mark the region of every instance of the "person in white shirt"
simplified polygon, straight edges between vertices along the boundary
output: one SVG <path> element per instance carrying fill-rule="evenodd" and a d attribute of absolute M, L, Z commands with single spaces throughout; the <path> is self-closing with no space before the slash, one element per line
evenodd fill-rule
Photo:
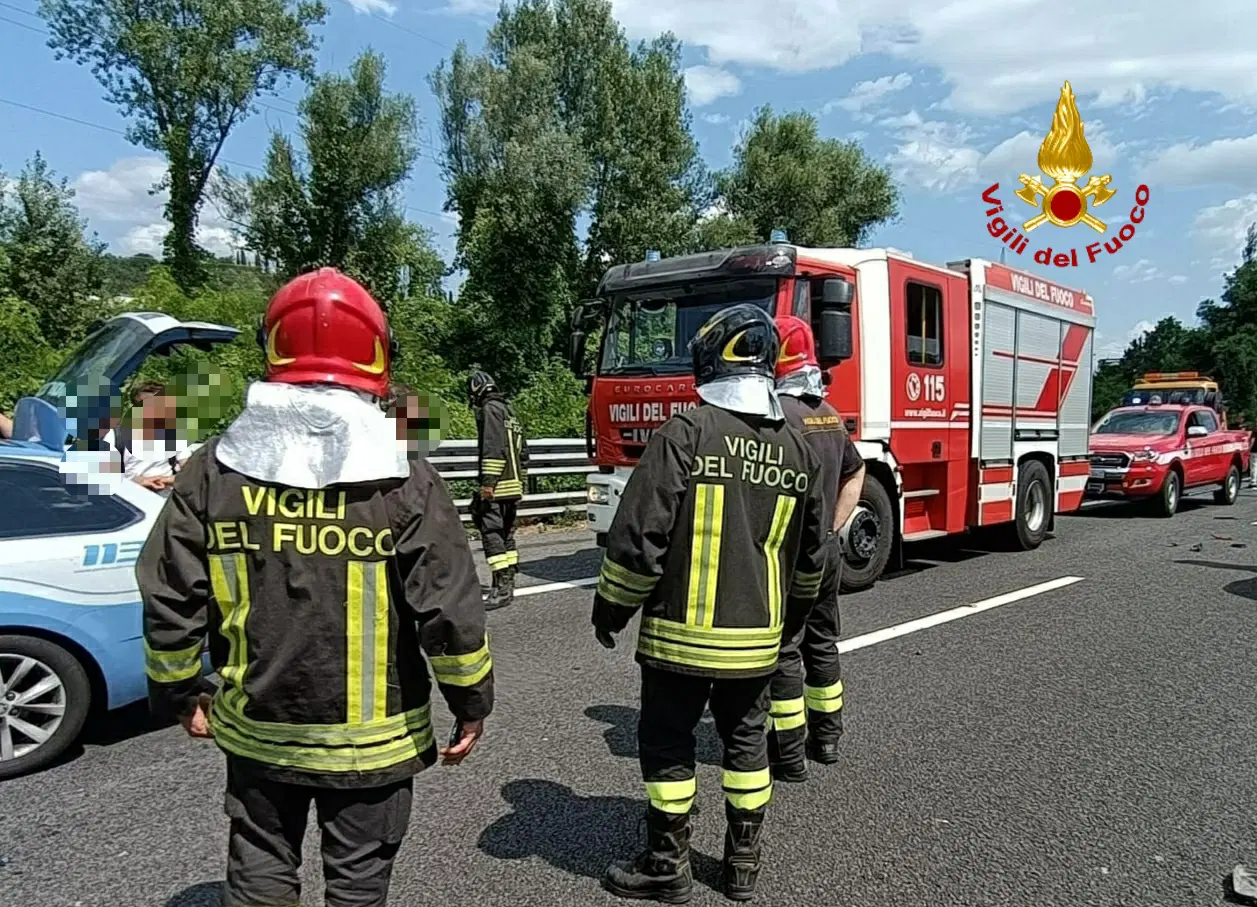
<path fill-rule="evenodd" d="M 176 433 L 177 402 L 161 384 L 145 383 L 136 388 L 132 395 L 134 406 L 129 428 L 120 424 L 102 436 L 103 443 L 120 457 L 122 470 L 127 477 L 151 490 L 162 492 L 169 490 L 182 463 L 192 451 L 191 446 Z"/>

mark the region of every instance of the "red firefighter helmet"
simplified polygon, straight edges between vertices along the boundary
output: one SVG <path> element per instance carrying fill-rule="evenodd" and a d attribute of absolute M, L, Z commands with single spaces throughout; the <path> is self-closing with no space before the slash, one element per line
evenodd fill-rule
<path fill-rule="evenodd" d="M 364 391 L 383 399 L 390 385 L 390 369 L 397 350 L 382 308 L 362 285 L 334 268 L 327 267 L 298 276 L 277 291 L 269 303 L 259 329 L 258 342 L 264 349 L 266 360 L 265 380 L 293 384 L 332 384 Z"/>
<path fill-rule="evenodd" d="M 807 366 L 818 366 L 815 351 L 814 337 L 810 326 L 802 319 L 795 316 L 784 316 L 777 321 L 781 340 L 780 352 L 776 363 L 775 377 L 779 380 Z"/>

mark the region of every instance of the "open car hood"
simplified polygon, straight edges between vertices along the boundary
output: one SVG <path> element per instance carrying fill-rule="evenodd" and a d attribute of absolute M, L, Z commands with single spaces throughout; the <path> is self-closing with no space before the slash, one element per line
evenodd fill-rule
<path fill-rule="evenodd" d="M 83 341 L 63 367 L 34 396 L 20 399 L 15 407 L 13 440 L 34 442 L 53 450 L 63 450 L 78 440 L 101 431 L 111 419 L 111 400 L 150 355 L 166 355 L 187 344 L 206 351 L 216 345 L 233 341 L 241 333 L 235 327 L 199 322 L 182 322 L 166 314 L 140 312 L 123 314 L 107 321 Z"/>

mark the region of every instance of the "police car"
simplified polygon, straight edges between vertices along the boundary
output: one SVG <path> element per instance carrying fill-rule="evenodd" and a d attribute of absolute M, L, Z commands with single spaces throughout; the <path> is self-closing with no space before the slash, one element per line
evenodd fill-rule
<path fill-rule="evenodd" d="M 162 314 L 134 313 L 114 318 L 87 339 L 63 369 L 32 398 L 21 399 L 14 413 L 13 442 L 0 442 L 0 619 L 0 780 L 47 766 L 76 741 L 89 715 L 140 701 L 146 696 L 140 598 L 133 571 L 137 556 L 164 503 L 164 497 L 130 481 L 113 482 L 107 494 L 66 476 L 66 447 L 109 412 L 109 399 L 151 354 L 165 355 L 185 344 L 204 348 L 236 338 L 236 328 L 181 321 Z"/>

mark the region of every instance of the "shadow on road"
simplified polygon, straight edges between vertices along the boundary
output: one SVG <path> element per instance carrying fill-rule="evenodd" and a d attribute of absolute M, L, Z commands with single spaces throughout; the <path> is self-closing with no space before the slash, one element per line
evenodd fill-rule
<path fill-rule="evenodd" d="M 579 795 L 563 784 L 542 779 L 523 779 L 509 782 L 501 788 L 502 797 L 512 806 L 512 812 L 498 819 L 482 832 L 477 843 L 482 852 L 497 859 L 518 860 L 536 856 L 564 872 L 593 879 L 600 879 L 610 862 L 632 859 L 644 843 L 644 830 L 639 830 L 645 815 L 645 801 L 626 797 L 590 797 Z M 718 885 L 720 869 L 719 860 L 693 851 L 691 857 L 695 879 L 711 887 Z"/>
<path fill-rule="evenodd" d="M 521 572 L 529 576 L 549 582 L 566 581 L 596 576 L 601 566 L 602 549 L 594 547 L 560 555 L 553 555 L 534 559 L 522 559 L 519 568 Z"/>
<path fill-rule="evenodd" d="M 1105 506 L 1094 506 L 1078 510 L 1064 515 L 1071 517 L 1090 519 L 1129 519 L 1133 517 L 1146 517 L 1150 519 L 1164 519 L 1152 511 L 1152 503 L 1148 501 L 1132 501 L 1118 500 L 1111 502 L 1105 502 Z M 1203 496 L 1181 497 L 1178 506 L 1178 513 L 1189 513 L 1213 504 L 1212 498 Z"/>
<path fill-rule="evenodd" d="M 625 758 L 634 758 L 638 757 L 637 740 L 637 726 L 639 711 L 635 708 L 619 705 L 594 705 L 585 709 L 585 716 L 610 726 L 603 731 L 603 736 L 612 755 Z M 710 713 L 705 713 L 695 731 L 696 747 L 696 760 L 701 764 L 720 766 L 722 759 L 723 750 Z"/>
<path fill-rule="evenodd" d="M 165 907 L 218 907 L 222 903 L 223 893 L 223 881 L 198 883 L 187 888 L 173 896 L 166 902 Z"/>
<path fill-rule="evenodd" d="M 1190 559 L 1174 560 L 1174 563 L 1193 566 L 1232 571 L 1245 571 L 1255 574 L 1253 577 L 1232 582 L 1223 587 L 1221 591 L 1257 602 L 1257 565 L 1245 565 Z"/>
<path fill-rule="evenodd" d="M 68 764 L 83 756 L 90 747 L 110 747 L 172 726 L 173 722 L 160 722 L 151 715 L 146 700 L 111 711 L 91 716 L 81 737 L 73 744 L 51 765 L 49 769 Z"/>

